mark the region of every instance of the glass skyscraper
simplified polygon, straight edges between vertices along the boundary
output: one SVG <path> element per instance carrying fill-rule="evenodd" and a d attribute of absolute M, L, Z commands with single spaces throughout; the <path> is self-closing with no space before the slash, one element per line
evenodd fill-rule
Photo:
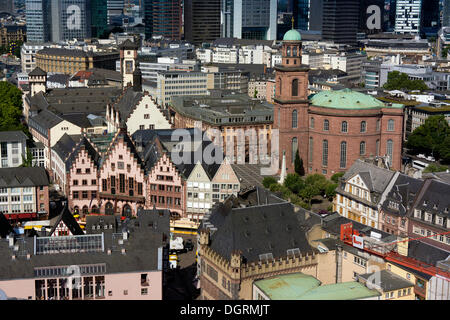
<path fill-rule="evenodd" d="M 107 10 L 107 0 L 91 0 L 91 31 L 92 37 L 98 38 L 108 29 Z"/>
<path fill-rule="evenodd" d="M 277 0 L 222 0 L 221 11 L 221 19 L 222 23 L 221 32 L 221 37 L 229 37 L 243 39 L 275 40 L 277 35 Z"/>
<path fill-rule="evenodd" d="M 51 38 L 53 42 L 76 39 L 83 39 L 91 37 L 91 11 L 89 5 L 89 0 L 52 0 L 51 5 Z"/>
<path fill-rule="evenodd" d="M 181 39 L 182 31 L 182 11 L 181 0 L 144 0 L 144 13 L 145 35 L 146 39 L 149 39 L 153 36 L 162 36 L 169 39 Z"/>
<path fill-rule="evenodd" d="M 26 0 L 25 4 L 26 12 L 27 41 L 41 43 L 50 41 L 51 37 L 49 20 L 50 4 L 50 0 Z"/>

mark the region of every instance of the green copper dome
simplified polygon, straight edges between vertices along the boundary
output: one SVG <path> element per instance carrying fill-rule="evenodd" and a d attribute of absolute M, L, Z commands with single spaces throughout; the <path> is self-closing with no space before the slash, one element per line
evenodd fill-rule
<path fill-rule="evenodd" d="M 315 106 L 331 108 L 338 109 L 368 109 L 385 107 L 396 108 L 402 108 L 404 105 L 396 104 L 388 105 L 377 99 L 369 95 L 347 89 L 332 91 L 322 91 L 316 94 L 310 99 L 311 105 Z"/>
<path fill-rule="evenodd" d="M 301 36 L 299 32 L 293 29 L 292 29 L 285 33 L 285 34 L 283 38 L 283 41 L 301 41 Z"/>

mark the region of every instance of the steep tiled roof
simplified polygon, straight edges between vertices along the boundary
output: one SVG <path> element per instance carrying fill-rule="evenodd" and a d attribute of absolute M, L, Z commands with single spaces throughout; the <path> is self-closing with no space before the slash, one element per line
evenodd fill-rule
<path fill-rule="evenodd" d="M 0 142 L 4 142 L 21 141 L 26 140 L 29 138 L 21 131 L 0 131 Z"/>
<path fill-rule="evenodd" d="M 285 202 L 265 205 L 265 204 L 241 208 L 232 208 L 231 203 L 227 200 L 226 203 L 214 207 L 210 216 L 209 221 L 214 221 L 214 229 L 217 228 L 217 231 L 213 232 L 210 237 L 210 248 L 223 257 L 229 260 L 233 251 L 241 251 L 245 263 L 254 262 L 258 261 L 261 254 L 271 253 L 275 259 L 288 255 L 286 250 L 298 248 L 302 254 L 306 253 L 311 254 L 314 250 L 309 244 L 305 234 L 307 230 L 300 220 L 299 215 L 294 211 L 294 207 L 291 203 Z"/>
<path fill-rule="evenodd" d="M 50 237 L 54 233 L 58 225 L 62 220 L 64 223 L 68 228 L 72 234 L 73 235 L 83 235 L 84 233 L 83 231 L 74 217 L 66 205 L 60 215 L 55 219 L 53 223 L 54 223 L 52 228 L 50 232 Z"/>
<path fill-rule="evenodd" d="M 49 186 L 49 179 L 47 173 L 44 168 L 40 167 L 15 167 L 11 168 L 0 168 L 0 187 L 12 188 L 13 187 L 26 187 L 45 186 Z"/>

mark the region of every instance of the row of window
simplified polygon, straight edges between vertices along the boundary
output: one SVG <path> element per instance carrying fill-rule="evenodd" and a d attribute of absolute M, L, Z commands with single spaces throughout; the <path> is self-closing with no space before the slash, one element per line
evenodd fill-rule
<path fill-rule="evenodd" d="M 343 141 L 340 145 L 340 168 L 344 169 L 347 165 L 347 142 Z M 322 166 L 328 166 L 328 146 L 329 148 L 328 140 L 322 140 Z M 389 139 L 386 145 L 386 153 L 389 158 L 389 160 L 392 164 L 393 154 L 393 140 Z M 298 141 L 295 136 L 292 140 L 292 151 L 291 155 L 292 157 L 291 161 L 295 163 L 295 159 L 298 148 Z M 309 137 L 309 162 L 311 163 L 313 162 L 314 148 L 313 137 Z M 359 148 L 360 152 L 358 153 L 361 155 L 366 155 L 366 141 L 361 141 Z M 376 142 L 377 155 L 378 155 L 379 145 L 379 139 Z"/>
<path fill-rule="evenodd" d="M 151 204 L 163 204 L 180 206 L 181 204 L 181 198 L 177 198 L 161 196 L 152 195 L 151 194 L 150 199 Z"/>
<path fill-rule="evenodd" d="M 151 191 L 155 191 L 157 190 L 162 191 L 173 192 L 173 191 L 178 193 L 181 192 L 181 187 L 177 186 L 163 185 L 152 184 L 150 185 L 150 189 Z"/>
<path fill-rule="evenodd" d="M 292 115 L 292 128 L 297 128 L 298 126 L 298 114 L 297 110 L 293 110 Z M 395 129 L 395 123 L 393 119 L 388 119 L 387 131 L 394 131 Z M 342 121 L 341 124 L 341 132 L 343 133 L 347 133 L 349 128 L 348 127 L 348 122 L 346 121 Z M 366 121 L 361 121 L 360 126 L 360 133 L 363 133 L 367 132 L 367 125 Z M 329 120 L 325 119 L 324 121 L 323 119 L 323 131 L 329 131 L 330 125 Z M 310 120 L 310 128 L 314 129 L 315 127 L 315 119 L 312 117 Z M 380 131 L 380 120 L 377 120 L 376 127 L 376 131 Z"/>
<path fill-rule="evenodd" d="M 90 195 L 91 195 L 89 198 L 89 191 L 81 191 L 81 198 L 80 195 L 80 191 L 73 191 L 72 193 L 73 199 L 95 199 L 97 196 L 97 191 L 90 191 Z"/>

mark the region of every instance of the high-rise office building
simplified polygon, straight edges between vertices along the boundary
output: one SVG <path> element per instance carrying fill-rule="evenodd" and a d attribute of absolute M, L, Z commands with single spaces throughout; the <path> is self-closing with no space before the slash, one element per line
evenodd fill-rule
<path fill-rule="evenodd" d="M 323 15 L 322 38 L 324 40 L 333 42 L 337 44 L 357 45 L 357 35 L 360 17 L 359 9 L 360 5 L 359 0 L 323 0 Z"/>
<path fill-rule="evenodd" d="M 14 0 L 0 0 L 0 11 L 3 12 L 11 13 L 12 14 L 14 10 Z"/>
<path fill-rule="evenodd" d="M 360 0 L 360 16 L 359 31 L 368 34 L 372 34 L 377 33 L 383 31 L 383 25 L 385 6 L 385 0 Z"/>
<path fill-rule="evenodd" d="M 184 30 L 185 40 L 196 45 L 206 42 L 211 42 L 220 37 L 220 8 L 221 0 L 184 0 Z"/>
<path fill-rule="evenodd" d="M 152 9 L 152 36 L 162 36 L 166 38 L 173 39 L 181 39 L 182 29 L 182 11 L 181 0 L 153 0 Z"/>
<path fill-rule="evenodd" d="M 144 14 L 145 34 L 145 38 L 147 39 L 151 39 L 153 32 L 153 0 L 143 0 Z"/>
<path fill-rule="evenodd" d="M 309 25 L 309 30 L 314 31 L 322 31 L 323 19 L 323 1 L 325 0 L 312 0 L 310 3 Z"/>
<path fill-rule="evenodd" d="M 443 5 L 443 11 L 442 26 L 445 27 L 450 27 L 450 0 L 444 0 Z"/>
<path fill-rule="evenodd" d="M 315 0 L 290 0 L 290 3 L 292 7 L 292 12 L 294 20 L 294 29 L 307 30 L 309 30 L 310 12 L 310 3 L 314 1 Z"/>
<path fill-rule="evenodd" d="M 111 24 L 112 18 L 112 17 L 117 16 L 123 14 L 124 8 L 124 0 L 107 0 L 107 14 L 108 24 Z"/>
<path fill-rule="evenodd" d="M 396 4 L 397 0 L 386 0 L 385 9 L 386 17 L 385 15 L 384 27 L 383 29 L 388 32 L 393 32 L 395 28 L 396 14 Z"/>
<path fill-rule="evenodd" d="M 91 37 L 91 19 L 90 0 L 51 0 L 51 40 L 54 42 L 76 39 L 83 39 Z"/>
<path fill-rule="evenodd" d="M 396 14 L 395 33 L 419 33 L 420 29 L 421 13 L 422 4 L 422 0 L 397 0 L 396 9 Z"/>
<path fill-rule="evenodd" d="M 221 25 L 222 23 L 221 34 L 222 37 L 229 37 L 243 39 L 256 39 L 275 40 L 277 35 L 277 0 L 222 0 L 221 9 Z"/>
<path fill-rule="evenodd" d="M 441 26 L 440 13 L 439 6 L 440 0 L 422 0 L 421 18 L 420 27 L 420 31 L 422 35 L 429 36 L 436 36 Z"/>
<path fill-rule="evenodd" d="M 92 37 L 100 38 L 108 28 L 107 11 L 107 0 L 91 0 L 91 31 Z"/>
<path fill-rule="evenodd" d="M 26 12 L 27 41 L 41 43 L 50 41 L 51 37 L 50 28 L 50 19 L 49 15 L 50 9 L 50 0 L 26 0 L 25 4 Z"/>

